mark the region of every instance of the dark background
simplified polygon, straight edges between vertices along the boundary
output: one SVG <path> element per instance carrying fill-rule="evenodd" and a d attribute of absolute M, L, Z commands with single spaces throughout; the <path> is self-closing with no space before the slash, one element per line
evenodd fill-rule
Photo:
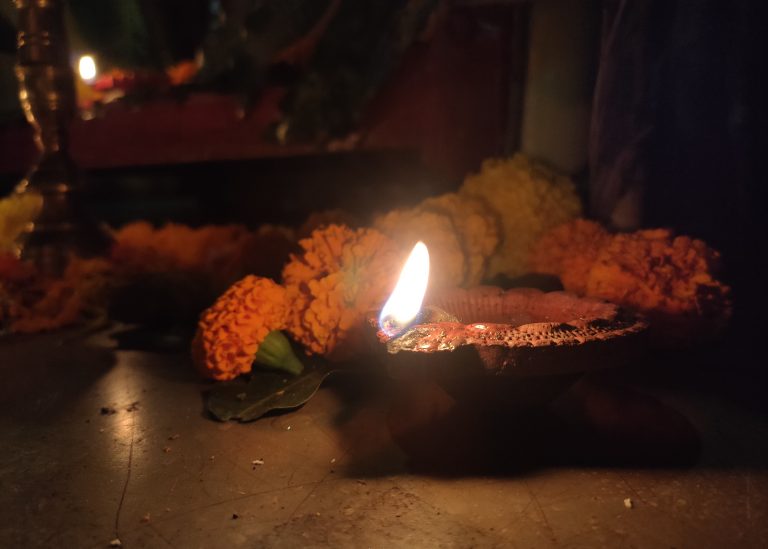
<path fill-rule="evenodd" d="M 584 193 L 636 179 L 643 190 L 641 227 L 663 226 L 703 239 L 723 253 L 724 277 L 733 287 L 736 314 L 731 335 L 740 354 L 733 362 L 761 375 L 764 369 L 753 359 L 764 328 L 766 304 L 766 203 L 764 139 L 766 90 L 764 82 L 766 42 L 764 2 L 757 0 L 606 0 L 594 4 L 603 14 L 603 31 L 620 12 L 626 19 L 612 46 L 614 66 L 602 65 L 598 74 L 612 68 L 614 83 L 608 82 L 608 104 L 614 109 L 617 128 L 611 138 L 619 146 L 636 146 L 631 167 L 623 171 L 624 182 L 597 182 L 593 165 L 591 188 L 584 182 Z M 96 216 L 115 225 L 140 217 L 159 222 L 169 219 L 191 223 L 242 221 L 257 225 L 264 222 L 297 224 L 312 210 L 341 207 L 365 214 L 457 187 L 460 175 L 445 176 L 433 168 L 441 161 L 451 163 L 450 149 L 425 167 L 417 151 L 388 150 L 154 166 L 86 170 L 83 175 Z M 494 16 L 463 24 L 460 10 L 454 18 L 451 38 L 484 33 Z M 0 176 L 0 193 L 9 192 L 21 173 L 5 173 Z M 506 116 L 496 103 L 477 102 L 470 108 Z M 607 205 L 593 205 L 591 216 L 608 221 Z M 519 18 L 494 18 L 497 25 L 519 24 Z M 471 87 L 473 82 L 455 74 L 455 86 Z M 502 62 L 517 63 L 520 52 L 507 54 Z M 520 38 L 509 41 L 509 52 L 520 50 Z M 637 144 L 637 131 L 648 130 Z M 501 143 L 493 152 L 505 152 Z M 508 126 L 507 136 L 517 130 Z M 510 117 L 510 126 L 520 121 Z"/>

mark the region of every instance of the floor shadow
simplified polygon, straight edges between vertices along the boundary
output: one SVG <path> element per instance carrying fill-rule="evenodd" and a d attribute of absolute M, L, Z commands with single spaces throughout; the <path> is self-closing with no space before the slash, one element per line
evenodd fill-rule
<path fill-rule="evenodd" d="M 136 362 L 136 366 L 144 370 L 151 377 L 160 378 L 164 380 L 195 385 L 205 389 L 206 380 L 200 375 L 193 364 L 190 349 L 195 325 L 173 324 L 161 326 L 131 325 L 121 325 L 109 334 L 109 338 L 118 351 L 135 352 L 141 352 L 143 356 L 142 360 Z"/>
<path fill-rule="evenodd" d="M 85 338 L 68 336 L 68 331 L 60 333 L 8 338 L 0 342 L 0 370 L 3 376 L 3 382 L 0 386 L 0 414 L 7 418 L 29 421 L 48 421 L 52 415 L 59 413 L 70 406 L 100 378 L 115 365 L 115 356 L 112 350 L 103 346 L 89 344 Z"/>
<path fill-rule="evenodd" d="M 127 326 L 112 333 L 110 337 L 114 340 L 119 350 L 130 350 L 169 354 L 189 353 L 190 343 L 194 334 L 195 326 L 172 325 L 159 328 L 150 326 Z"/>
<path fill-rule="evenodd" d="M 361 420 L 355 429 L 341 428 L 342 433 L 347 432 L 353 457 L 351 467 L 356 475 L 380 476 L 381 468 L 368 466 L 381 460 L 370 456 L 391 456 L 392 450 L 381 436 L 378 449 L 371 445 L 359 452 L 360 443 L 352 438 L 377 430 L 372 421 L 383 421 L 391 442 L 406 456 L 406 470 L 419 474 L 454 477 L 479 475 L 518 476 L 537 469 L 556 466 L 599 467 L 683 468 L 695 465 L 701 452 L 700 437 L 689 421 L 680 413 L 654 398 L 615 384 L 582 379 L 549 405 L 521 408 L 476 400 L 458 401 L 436 384 L 424 383 L 395 392 L 388 407 L 379 416 Z"/>

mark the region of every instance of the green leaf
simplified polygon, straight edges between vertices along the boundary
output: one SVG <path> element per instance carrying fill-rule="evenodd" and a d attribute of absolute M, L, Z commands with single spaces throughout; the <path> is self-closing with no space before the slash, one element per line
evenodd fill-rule
<path fill-rule="evenodd" d="M 272 368 L 285 371 L 295 376 L 301 374 L 304 368 L 303 364 L 295 354 L 287 337 L 280 330 L 274 330 L 268 334 L 259 346 L 258 351 L 255 358 L 255 362 Z"/>
<path fill-rule="evenodd" d="M 241 378 L 217 384 L 208 394 L 207 409 L 219 421 L 236 420 L 243 422 L 253 421 L 273 410 L 297 408 L 307 402 L 316 392 L 324 380 L 333 370 L 329 364 L 323 363 L 306 368 L 302 374 L 296 377 L 272 371 L 253 371 L 250 378 Z"/>

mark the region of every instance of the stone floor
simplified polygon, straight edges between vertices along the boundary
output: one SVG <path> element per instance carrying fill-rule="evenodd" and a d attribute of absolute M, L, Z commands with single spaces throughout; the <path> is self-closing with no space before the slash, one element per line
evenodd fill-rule
<path fill-rule="evenodd" d="M 513 428 L 497 417 L 492 430 L 495 441 L 508 433 L 508 445 L 488 445 L 481 436 L 454 437 L 440 447 L 448 432 L 435 428 L 436 437 L 403 427 L 404 412 L 384 393 L 360 399 L 345 383 L 330 383 L 300 410 L 245 424 L 215 422 L 204 415 L 201 385 L 183 354 L 113 350 L 102 337 L 84 341 L 45 336 L 0 342 L 0 444 L 0 547 L 106 547 L 117 537 L 124 547 L 223 547 L 648 547 L 671 548 L 768 547 L 768 436 L 765 417 L 740 401 L 702 390 L 660 389 L 637 382 L 611 393 L 605 384 L 582 382 L 560 406 L 567 418 L 598 418 L 589 429 L 574 423 L 525 418 Z M 447 467 L 443 458 L 430 465 L 430 450 L 435 457 L 462 456 Z M 480 432 L 458 422 L 452 430 Z M 489 447 L 498 459 L 488 461 Z"/>

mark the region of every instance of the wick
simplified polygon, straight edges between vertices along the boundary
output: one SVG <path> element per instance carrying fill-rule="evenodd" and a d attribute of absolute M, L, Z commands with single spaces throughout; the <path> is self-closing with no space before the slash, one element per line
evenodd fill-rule
<path fill-rule="evenodd" d="M 394 316 L 388 316 L 380 320 L 380 329 L 389 340 L 394 339 L 401 335 L 410 324 L 403 325 L 396 320 Z"/>
<path fill-rule="evenodd" d="M 380 330 L 387 338 L 385 342 L 393 341 L 406 334 L 410 328 L 418 324 L 428 324 L 446 322 L 460 322 L 457 317 L 441 308 L 430 305 L 425 305 L 414 318 L 404 324 L 399 322 L 393 315 L 388 315 L 379 321 Z"/>

